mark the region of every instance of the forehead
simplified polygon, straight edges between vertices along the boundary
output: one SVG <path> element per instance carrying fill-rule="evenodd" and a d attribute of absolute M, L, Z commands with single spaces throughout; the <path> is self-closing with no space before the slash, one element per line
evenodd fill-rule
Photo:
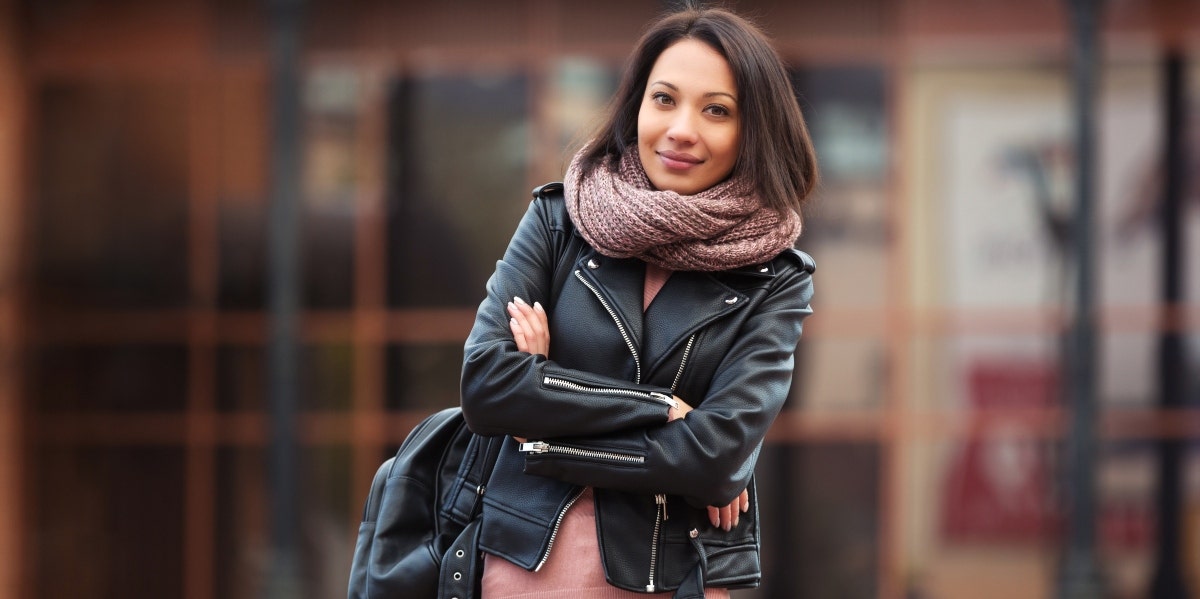
<path fill-rule="evenodd" d="M 732 71 L 728 63 L 722 55 L 706 43 L 690 38 L 686 38 L 667 47 L 657 58 L 648 77 L 648 83 L 664 82 L 684 90 L 694 90 L 702 93 L 719 92 L 733 94 L 736 88 Z"/>

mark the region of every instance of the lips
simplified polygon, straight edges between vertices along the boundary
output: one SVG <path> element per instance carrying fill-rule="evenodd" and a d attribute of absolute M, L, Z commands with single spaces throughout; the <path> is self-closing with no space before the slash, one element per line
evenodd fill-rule
<path fill-rule="evenodd" d="M 674 170 L 685 170 L 695 166 L 703 162 L 703 160 L 693 155 L 687 153 L 668 151 L 659 151 L 658 154 L 666 168 Z"/>

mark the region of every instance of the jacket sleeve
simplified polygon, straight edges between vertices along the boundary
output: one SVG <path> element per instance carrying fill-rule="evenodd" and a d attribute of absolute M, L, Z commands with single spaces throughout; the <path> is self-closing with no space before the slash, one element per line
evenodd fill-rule
<path fill-rule="evenodd" d="M 477 312 L 473 328 L 465 344 L 461 386 L 461 405 L 470 430 L 485 436 L 503 435 L 542 438 L 570 435 L 596 435 L 666 423 L 672 393 L 667 389 L 564 368 L 545 358 L 518 351 L 510 329 L 506 304 L 516 296 L 532 301 L 550 297 L 559 260 L 569 244 L 570 233 L 551 213 L 562 208 L 549 205 L 562 200 L 535 198 L 487 284 L 486 295 Z M 604 393 L 569 392 L 546 384 L 547 376 L 608 391 Z"/>
<path fill-rule="evenodd" d="M 802 321 L 809 315 L 812 292 L 811 274 L 799 269 L 772 291 L 746 323 L 730 351 L 717 367 L 707 396 L 685 418 L 661 425 L 613 433 L 602 437 L 574 437 L 555 441 L 600 452 L 643 457 L 642 463 L 615 463 L 558 454 L 529 454 L 526 461 L 525 473 L 550 477 L 577 484 L 639 492 L 683 495 L 693 506 L 727 505 L 749 484 L 764 436 L 785 402 L 791 383 L 795 351 L 802 329 Z"/>

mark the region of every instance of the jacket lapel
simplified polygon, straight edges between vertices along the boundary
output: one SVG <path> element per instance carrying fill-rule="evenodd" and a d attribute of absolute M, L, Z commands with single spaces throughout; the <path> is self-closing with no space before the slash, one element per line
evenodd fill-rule
<path fill-rule="evenodd" d="M 666 282 L 647 310 L 645 319 L 647 323 L 643 339 L 645 367 L 651 372 L 659 368 L 661 362 L 690 337 L 709 323 L 740 309 L 747 304 L 747 296 L 727 286 L 708 273 L 696 272 L 675 272 Z M 670 326 L 659 326 L 667 322 Z"/>

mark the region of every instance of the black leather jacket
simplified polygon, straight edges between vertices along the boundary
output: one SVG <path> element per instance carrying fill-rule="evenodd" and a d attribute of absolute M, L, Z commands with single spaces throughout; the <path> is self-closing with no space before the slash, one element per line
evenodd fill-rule
<path fill-rule="evenodd" d="M 741 587 L 758 585 L 760 575 L 757 503 L 752 484 L 753 470 L 764 436 L 784 403 L 791 383 L 794 353 L 812 296 L 813 259 L 790 249 L 766 264 L 718 273 L 676 272 L 669 278 L 643 316 L 644 263 L 635 259 L 612 259 L 595 252 L 575 230 L 566 213 L 559 183 L 540 187 L 491 279 L 465 346 L 461 404 L 469 427 L 478 434 L 526 437 L 530 443 L 506 442 L 484 496 L 481 549 L 530 570 L 538 568 L 552 551 L 558 523 L 585 486 L 594 486 L 600 546 L 609 583 L 641 592 L 701 587 Z M 516 351 L 505 305 L 516 296 L 547 307 L 551 331 L 549 359 Z M 729 533 L 712 527 L 704 506 L 724 506 L 749 487 L 752 508 Z M 674 393 L 696 408 L 683 419 L 668 423 L 668 405 Z"/>

